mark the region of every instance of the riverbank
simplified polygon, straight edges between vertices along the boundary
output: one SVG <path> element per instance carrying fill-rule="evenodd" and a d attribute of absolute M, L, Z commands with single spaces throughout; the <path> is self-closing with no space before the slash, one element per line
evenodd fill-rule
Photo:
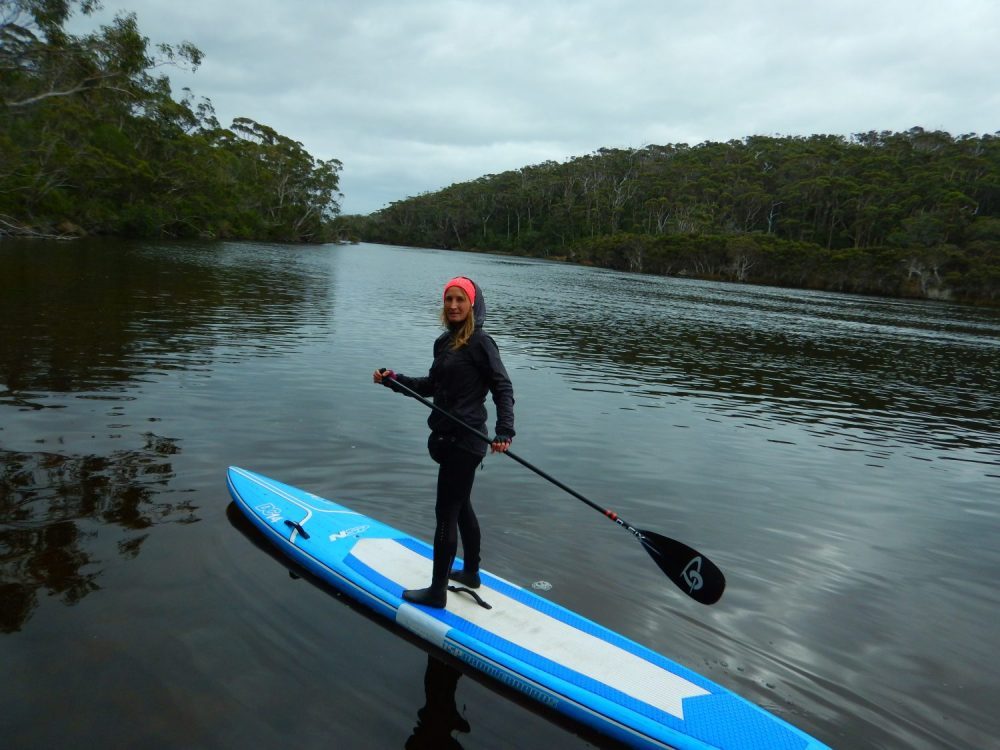
<path fill-rule="evenodd" d="M 701 236 L 668 237 L 621 233 L 572 244 L 550 255 L 479 245 L 444 249 L 517 257 L 528 257 L 641 274 L 737 284 L 853 294 L 875 297 L 950 302 L 985 307 L 1000 307 L 1000 265 L 993 265 L 993 254 L 978 262 L 968 263 L 963 277 L 947 270 L 946 258 L 920 249 L 878 248 L 834 252 L 806 243 L 792 243 L 774 238 Z M 404 247 L 421 247 L 407 243 L 397 243 Z"/>

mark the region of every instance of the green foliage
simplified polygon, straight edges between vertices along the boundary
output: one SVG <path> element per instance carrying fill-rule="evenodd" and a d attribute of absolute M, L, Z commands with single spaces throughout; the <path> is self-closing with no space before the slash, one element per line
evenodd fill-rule
<path fill-rule="evenodd" d="M 632 150 L 606 149 L 559 164 L 548 162 L 451 186 L 441 191 L 399 201 L 354 224 L 364 239 L 398 244 L 501 251 L 544 257 L 557 257 L 625 270 L 879 294 L 926 296 L 990 302 L 997 299 L 1000 204 L 1000 134 L 958 136 L 915 128 L 902 133 L 872 132 L 852 136 L 771 137 L 755 136 L 725 143 L 654 145 Z"/>
<path fill-rule="evenodd" d="M 152 72 L 164 65 L 198 66 L 203 54 L 191 44 L 149 46 L 133 14 L 121 15 L 92 35 L 77 37 L 65 33 L 62 26 L 74 9 L 87 15 L 100 6 L 93 0 L 0 0 L 0 232 L 50 234 L 71 231 L 150 237 L 221 237 L 320 242 L 331 237 L 333 220 L 339 212 L 339 161 L 314 160 L 301 145 L 250 119 L 238 118 L 229 129 L 221 128 L 207 99 L 195 104 L 188 91 L 180 101 L 174 100 L 167 77 Z"/>

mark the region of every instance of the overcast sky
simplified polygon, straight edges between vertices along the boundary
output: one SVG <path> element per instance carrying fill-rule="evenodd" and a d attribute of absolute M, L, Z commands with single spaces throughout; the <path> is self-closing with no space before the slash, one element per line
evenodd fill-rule
<path fill-rule="evenodd" d="M 223 126 L 239 115 L 254 119 L 301 143 L 318 159 L 340 159 L 344 213 L 368 213 L 396 200 L 482 176 L 550 160 L 561 161 L 602 148 L 741 139 L 748 135 L 850 134 L 872 130 L 940 129 L 955 134 L 1000 132 L 1000 0 L 488 0 L 105 0 L 100 23 L 125 10 L 137 13 L 140 30 L 154 43 L 192 41 L 206 56 L 195 75 L 170 72 L 176 94 L 184 86 L 211 100 Z M 95 21 L 76 18 L 74 31 L 93 26 Z"/>

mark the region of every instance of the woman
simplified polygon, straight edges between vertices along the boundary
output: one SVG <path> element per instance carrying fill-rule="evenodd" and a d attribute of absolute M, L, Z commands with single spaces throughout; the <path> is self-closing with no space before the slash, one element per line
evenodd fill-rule
<path fill-rule="evenodd" d="M 375 370 L 373 381 L 399 391 L 396 381 L 423 396 L 433 396 L 433 403 L 482 433 L 486 432 L 485 394 L 492 393 L 497 413 L 495 437 L 491 441 L 491 452 L 506 452 L 515 434 L 513 420 L 513 389 L 494 340 L 483 330 L 485 303 L 482 290 L 467 277 L 456 277 L 445 284 L 441 319 L 447 330 L 434 342 L 434 359 L 427 376 L 417 378 L 396 374 L 389 370 Z M 433 568 L 431 584 L 428 588 L 403 591 L 403 599 L 414 603 L 437 608 L 446 607 L 448 578 L 471 588 L 479 588 L 480 530 L 471 502 L 471 492 L 477 468 L 486 452 L 485 443 L 438 412 L 433 410 L 427 422 L 431 430 L 428 445 L 430 455 L 439 465 L 435 511 L 436 526 L 433 544 Z M 461 534 L 465 565 L 459 571 L 451 569 Z"/>

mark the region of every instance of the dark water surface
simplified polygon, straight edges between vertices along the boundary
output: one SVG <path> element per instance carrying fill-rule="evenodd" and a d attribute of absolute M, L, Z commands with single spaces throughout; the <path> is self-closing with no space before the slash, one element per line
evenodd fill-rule
<path fill-rule="evenodd" d="M 240 465 L 342 502 L 423 538 L 430 537 L 434 466 L 424 453 L 426 407 L 369 383 L 374 366 L 421 375 L 429 364 L 440 285 L 453 274 L 469 274 L 484 286 L 493 331 L 515 383 L 519 455 L 639 526 L 683 540 L 710 555 L 726 572 L 730 586 L 719 604 L 705 608 L 677 593 L 630 536 L 581 503 L 506 458 L 489 458 L 475 486 L 488 569 L 516 583 L 550 582 L 548 596 L 720 682 L 837 748 L 988 748 L 1000 738 L 1000 312 L 957 306 L 644 277 L 520 259 L 366 245 L 313 247 L 242 244 L 3 243 L 0 247 L 0 731 L 3 747 L 280 748 L 538 748 L 603 746 L 600 739 L 546 716 L 494 685 L 440 664 L 411 640 L 305 580 L 294 580 L 226 510 L 225 466 Z"/>

